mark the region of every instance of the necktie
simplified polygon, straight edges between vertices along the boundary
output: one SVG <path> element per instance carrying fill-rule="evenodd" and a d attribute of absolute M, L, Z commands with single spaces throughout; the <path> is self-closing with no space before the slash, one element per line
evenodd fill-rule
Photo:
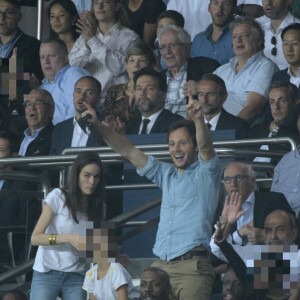
<path fill-rule="evenodd" d="M 145 118 L 144 120 L 143 118 L 143 124 L 141 132 L 141 134 L 146 134 L 147 132 L 147 125 L 149 124 L 150 120 Z"/>
<path fill-rule="evenodd" d="M 206 125 L 208 128 L 210 130 L 212 126 L 210 123 L 206 123 Z"/>

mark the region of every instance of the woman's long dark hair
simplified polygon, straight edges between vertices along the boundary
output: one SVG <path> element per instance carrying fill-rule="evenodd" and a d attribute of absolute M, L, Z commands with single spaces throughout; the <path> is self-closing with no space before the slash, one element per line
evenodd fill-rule
<path fill-rule="evenodd" d="M 76 41 L 80 34 L 77 32 L 76 31 L 76 22 L 79 18 L 79 15 L 76 7 L 73 1 L 69 0 L 55 0 L 51 2 L 48 9 L 48 17 L 50 21 L 51 7 L 52 9 L 53 5 L 58 4 L 62 6 L 71 16 L 71 18 L 75 17 L 75 22 L 72 24 L 71 29 L 73 40 Z M 54 32 L 50 25 L 50 37 L 53 38 L 58 38 L 58 34 Z"/>
<path fill-rule="evenodd" d="M 70 173 L 68 182 L 67 187 L 62 189 L 66 199 L 65 204 L 68 208 L 74 220 L 78 223 L 77 213 L 81 212 L 86 214 L 89 221 L 93 221 L 95 225 L 100 224 L 100 222 L 104 220 L 105 214 L 105 185 L 103 172 L 103 168 L 101 160 L 98 154 L 94 152 L 81 152 L 75 160 Z M 82 169 L 89 164 L 95 164 L 99 166 L 100 170 L 100 180 L 93 194 L 87 196 L 87 197 L 83 202 L 82 196 L 82 192 L 79 186 L 79 176 Z"/>

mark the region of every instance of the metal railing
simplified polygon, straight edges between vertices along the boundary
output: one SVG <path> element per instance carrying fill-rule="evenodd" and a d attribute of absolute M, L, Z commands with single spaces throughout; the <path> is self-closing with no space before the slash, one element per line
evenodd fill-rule
<path fill-rule="evenodd" d="M 119 155 L 115 153 L 108 147 L 101 147 L 99 148 L 69 148 L 64 151 L 64 155 L 54 156 L 23 157 L 0 159 L 0 165 L 6 166 L 8 165 L 16 167 L 24 166 L 35 169 L 57 169 L 61 171 L 66 167 L 71 165 L 79 152 L 86 151 L 95 151 L 99 153 L 103 162 L 108 164 L 113 163 L 120 163 L 126 160 Z M 249 150 L 249 145 L 254 145 L 286 143 L 289 144 L 292 150 L 296 149 L 296 144 L 291 138 L 268 138 L 266 139 L 240 140 L 236 141 L 221 141 L 214 142 L 215 149 L 220 158 L 227 158 L 262 156 L 274 157 L 278 158 L 282 156 L 284 152 L 273 151 Z M 161 199 L 155 199 L 142 205 L 127 213 L 117 216 L 111 220 L 116 224 L 116 227 L 129 226 L 137 226 L 120 238 L 120 241 L 124 241 L 133 236 L 158 223 L 158 217 L 152 220 L 142 221 L 129 221 L 134 218 L 160 205 Z M 141 145 L 136 147 L 142 150 L 148 155 L 153 155 L 160 159 L 169 160 L 168 144 L 160 144 L 158 145 Z M 0 284 L 27 272 L 31 270 L 33 265 L 33 260 L 23 264 L 10 271 L 0 275 Z M 15 179 L 22 179 L 25 175 L 27 180 L 35 181 L 37 178 L 33 175 L 26 172 L 12 172 L 0 171 L 0 178 Z M 108 189 L 121 189 L 125 190 L 129 189 L 156 188 L 155 184 L 132 184 L 128 185 L 107 186 Z M 47 183 L 47 179 L 43 177 L 39 176 L 39 182 L 44 186 L 42 194 L 46 195 L 50 187 Z M 269 187 L 273 178 L 261 178 L 257 180 L 258 185 Z M 251 163 L 257 168 L 262 168 L 266 170 L 273 170 L 273 164 L 259 164 Z M 242 148 L 247 146 L 247 150 Z"/>

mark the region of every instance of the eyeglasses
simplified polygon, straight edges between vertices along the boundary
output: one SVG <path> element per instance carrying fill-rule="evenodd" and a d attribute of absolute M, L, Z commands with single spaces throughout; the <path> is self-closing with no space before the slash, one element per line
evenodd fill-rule
<path fill-rule="evenodd" d="M 165 44 L 158 47 L 158 48 L 160 52 L 164 52 L 168 50 L 166 49 L 170 49 L 172 51 L 176 50 L 179 46 L 185 45 L 187 43 L 168 43 L 170 44 Z"/>
<path fill-rule="evenodd" d="M 6 11 L 0 11 L 0 17 L 10 19 L 8 18 L 12 18 L 16 15 L 16 11 L 12 10 L 8 10 Z"/>
<path fill-rule="evenodd" d="M 276 56 L 277 54 L 277 47 L 276 49 L 277 42 L 277 38 L 274 36 L 272 36 L 271 40 L 271 44 L 275 46 L 271 49 L 271 54 L 272 56 Z"/>
<path fill-rule="evenodd" d="M 227 176 L 223 178 L 224 183 L 226 184 L 230 184 L 233 180 L 239 183 L 243 180 L 247 178 L 250 178 L 250 175 L 241 175 L 239 174 L 235 176 Z"/>
<path fill-rule="evenodd" d="M 50 104 L 42 100 L 37 100 L 34 102 L 30 102 L 25 100 L 25 102 L 23 104 L 24 108 L 27 109 L 35 107 L 40 108 L 44 105 L 50 105 Z"/>

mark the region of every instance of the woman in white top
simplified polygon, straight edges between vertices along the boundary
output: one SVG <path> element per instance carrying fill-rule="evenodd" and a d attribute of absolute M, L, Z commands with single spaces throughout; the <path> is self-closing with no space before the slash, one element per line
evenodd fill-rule
<path fill-rule="evenodd" d="M 79 250 L 85 250 L 85 238 L 79 234 L 85 231 L 87 221 L 92 221 L 98 225 L 104 218 L 104 184 L 102 163 L 99 157 L 96 153 L 88 152 L 84 152 L 78 155 L 74 162 L 67 187 L 62 189 L 55 189 L 49 193 L 44 201 L 44 208 L 32 235 L 31 241 L 33 245 L 39 245 L 34 265 L 33 267 L 34 271 L 31 290 L 31 300 L 54 300 L 61 293 L 64 300 L 81 300 L 86 299 L 86 293 L 81 288 L 83 283 L 85 270 L 87 270 L 85 260 L 80 260 Z"/>

